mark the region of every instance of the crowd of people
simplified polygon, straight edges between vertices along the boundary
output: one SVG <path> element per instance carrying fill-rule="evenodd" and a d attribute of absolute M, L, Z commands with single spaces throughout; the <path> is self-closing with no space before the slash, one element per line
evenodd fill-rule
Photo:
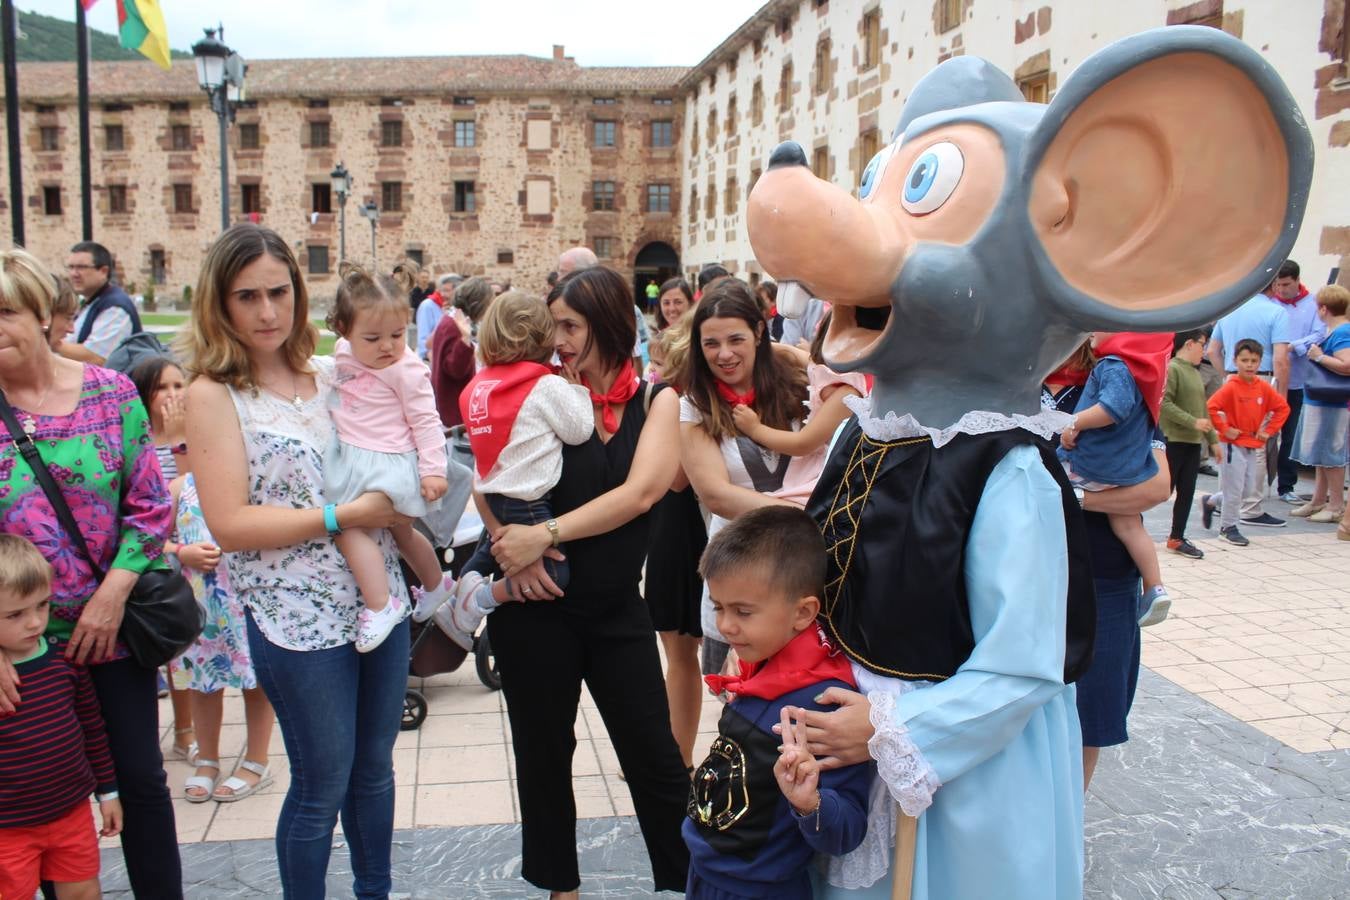
<path fill-rule="evenodd" d="M 102 245 L 76 243 L 60 276 L 20 249 L 0 253 L 0 386 L 10 427 L 0 446 L 0 896 L 29 897 L 46 880 L 65 898 L 98 895 L 97 834 L 120 834 L 131 888 L 140 897 L 182 896 L 174 814 L 159 741 L 156 671 L 136 660 L 118 633 L 127 599 L 142 573 L 173 566 L 188 575 L 205 617 L 200 637 L 169 667 L 177 720 L 170 752 L 196 766 L 180 794 L 191 803 L 242 801 L 272 782 L 267 746 L 279 723 L 292 777 L 276 827 L 277 866 L 286 897 L 322 897 L 337 821 L 350 845 L 356 896 L 384 897 L 392 890 L 393 752 L 408 674 L 411 626 L 438 627 L 467 651 L 485 627 L 501 674 L 516 762 L 524 879 L 556 896 L 575 896 L 580 884 L 571 766 L 581 685 L 588 687 L 618 756 L 659 889 L 705 896 L 811 897 L 811 858 L 879 851 L 865 836 L 870 779 L 865 734 L 842 765 L 823 765 L 807 751 L 807 726 L 784 708 L 822 712 L 859 685 L 816 623 L 824 593 L 825 545 L 804 507 L 824 469 L 831 440 L 872 386 L 867 375 L 831 371 L 821 349 L 832 313 L 814 297 L 801 318 L 779 316 L 772 282 L 749 285 L 718 266 L 646 286 L 644 311 L 624 278 L 584 248 L 569 249 L 538 293 L 404 264 L 388 276 L 345 267 L 328 322 L 339 337 L 334 356 L 318 356 L 306 285 L 287 242 L 263 226 L 233 226 L 209 248 L 176 356 L 144 356 L 124 375 L 102 365 L 142 327 Z M 1343 490 L 1350 411 L 1306 389 L 1313 369 L 1350 376 L 1350 292 L 1333 284 L 1311 295 L 1290 260 L 1268 290 L 1208 329 L 1168 335 L 1096 334 L 1044 382 L 1042 405 L 1077 415 L 1060 440 L 1060 459 L 1084 509 L 1097 607 L 1094 663 L 1076 683 L 1086 787 L 1102 747 L 1123 743 L 1139 665 L 1140 629 L 1164 620 L 1171 603 L 1141 513 L 1176 493 L 1168 550 L 1202 558 L 1186 531 L 1205 454 L 1219 463 L 1222 490 L 1200 497 L 1202 522 L 1234 546 L 1248 543 L 1241 529 L 1285 524 L 1263 507 L 1270 477 L 1292 514 L 1350 531 Z M 457 579 L 443 572 L 435 548 L 412 524 L 447 496 L 446 435 L 463 430 L 473 451 L 475 499 L 487 533 Z M 220 769 L 221 702 L 226 688 L 243 691 L 248 745 L 234 773 Z M 30 466 L 38 464 L 56 478 L 93 558 L 80 555 Z M 728 702 L 711 755 L 696 759 L 694 745 L 705 690 Z M 727 805 L 728 746 L 743 754 L 746 803 Z M 1298 465 L 1315 469 L 1312 494 L 1298 494 Z"/>

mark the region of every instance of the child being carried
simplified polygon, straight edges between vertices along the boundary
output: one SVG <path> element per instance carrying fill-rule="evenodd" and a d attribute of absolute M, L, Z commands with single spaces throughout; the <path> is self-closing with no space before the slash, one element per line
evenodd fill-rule
<path fill-rule="evenodd" d="M 548 365 L 554 354 L 554 320 L 543 300 L 512 290 L 492 301 L 479 326 L 478 353 L 484 366 L 462 391 L 459 402 L 475 461 L 475 490 L 500 525 L 553 523 L 549 530 L 557 533 L 549 498 L 562 473 L 562 444 L 576 445 L 586 442 L 594 431 L 594 413 L 588 390 L 552 373 Z M 477 572 L 466 572 L 457 584 L 453 602 L 439 610 L 425 596 L 414 611 L 414 621 L 423 621 L 435 614 L 446 633 L 462 648 L 472 650 L 473 635 L 485 615 L 512 597 L 506 578 L 490 579 Z M 567 587 L 569 572 L 566 560 L 544 559 L 547 573 L 560 589 Z M 501 574 L 493 563 L 491 575 Z"/>

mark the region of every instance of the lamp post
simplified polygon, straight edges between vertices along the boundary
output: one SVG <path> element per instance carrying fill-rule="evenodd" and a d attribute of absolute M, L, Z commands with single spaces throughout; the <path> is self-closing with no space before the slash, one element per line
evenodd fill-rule
<path fill-rule="evenodd" d="M 216 37 L 218 33 L 223 37 L 223 27 L 205 30 L 206 36 L 191 47 L 195 58 L 199 85 L 208 95 L 212 109 L 218 116 L 219 128 L 221 191 L 221 230 L 228 229 L 230 222 L 227 127 L 232 116 L 231 100 L 242 101 L 245 65 L 241 57 Z"/>
<path fill-rule="evenodd" d="M 377 255 L 376 250 L 376 238 L 377 224 L 379 217 L 379 206 L 372 200 L 357 208 L 360 214 L 370 220 L 371 228 L 372 272 L 378 271 Z"/>
<path fill-rule="evenodd" d="M 342 161 L 337 166 L 330 174 L 332 193 L 336 195 L 340 206 L 339 219 L 340 232 L 339 265 L 345 260 L 345 206 L 352 187 L 352 178 Z"/>

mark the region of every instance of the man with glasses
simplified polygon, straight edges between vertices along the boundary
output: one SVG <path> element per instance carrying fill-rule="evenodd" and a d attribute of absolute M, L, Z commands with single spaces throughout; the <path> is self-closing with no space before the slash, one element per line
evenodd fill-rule
<path fill-rule="evenodd" d="M 113 349 L 126 338 L 142 330 L 138 314 L 134 304 L 122 288 L 112 281 L 113 257 L 103 245 L 90 241 L 78 243 L 72 247 L 66 265 L 66 270 L 73 288 L 84 300 L 75 324 L 75 341 L 64 341 L 56 351 L 68 358 L 101 366 Z"/>

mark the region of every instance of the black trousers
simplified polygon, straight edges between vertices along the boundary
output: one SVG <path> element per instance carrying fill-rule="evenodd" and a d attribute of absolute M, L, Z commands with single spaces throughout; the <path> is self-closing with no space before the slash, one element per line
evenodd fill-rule
<path fill-rule="evenodd" d="M 88 667 L 100 704 L 116 775 L 124 819 L 121 841 L 126 867 L 133 894 L 139 900 L 178 900 L 184 895 L 174 813 L 159 743 L 157 684 L 155 670 L 144 668 L 132 659 L 127 659 Z"/>
<path fill-rule="evenodd" d="M 1303 390 L 1290 388 L 1287 393 L 1287 399 L 1290 409 L 1289 415 L 1280 432 L 1280 442 L 1277 460 L 1277 493 L 1282 494 L 1295 490 L 1298 480 L 1298 465 L 1290 456 L 1303 403 Z"/>
<path fill-rule="evenodd" d="M 488 616 L 489 636 L 502 679 L 512 733 L 522 825 L 522 876 L 537 887 L 555 891 L 575 890 L 580 885 L 576 849 L 576 809 L 572 786 L 572 760 L 576 745 L 574 733 L 582 681 L 588 686 L 617 754 L 650 858 L 656 890 L 684 891 L 689 855 L 680 833 L 690 788 L 682 757 L 673 736 L 655 636 L 645 604 L 635 591 L 630 601 L 610 604 L 595 616 L 574 615 L 552 602 L 507 603 Z"/>
<path fill-rule="evenodd" d="M 1192 506 L 1201 458 L 1201 445 L 1173 441 L 1166 444 L 1166 456 L 1170 470 L 1171 484 L 1176 493 L 1174 504 L 1170 538 L 1179 540 L 1185 538 L 1185 530 Z"/>

